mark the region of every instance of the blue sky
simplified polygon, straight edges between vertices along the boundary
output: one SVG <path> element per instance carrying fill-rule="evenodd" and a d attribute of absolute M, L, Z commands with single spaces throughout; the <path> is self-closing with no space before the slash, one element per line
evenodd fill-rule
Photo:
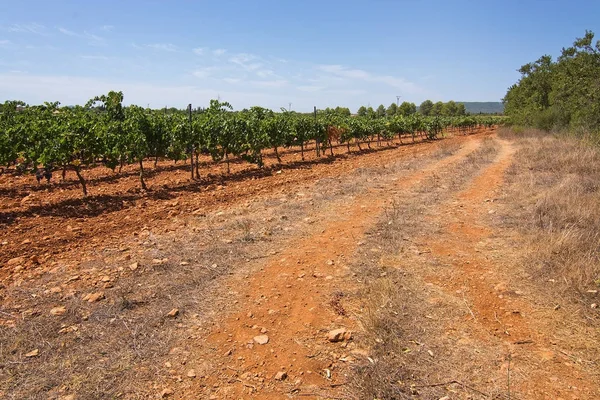
<path fill-rule="evenodd" d="M 355 110 L 361 105 L 389 105 L 396 97 L 419 104 L 422 100 L 500 101 L 508 87 L 518 79 L 517 68 L 545 54 L 556 55 L 588 29 L 600 35 L 600 1 L 467 0 L 447 1 L 392 0 L 216 1 L 4 1 L 0 9 L 0 100 L 19 99 L 34 104 L 49 101 L 76 104 L 112 90 L 123 90 L 126 102 L 152 107 L 206 105 L 212 97 L 228 101 L 237 109 L 255 105 L 277 109 L 291 105 L 294 110 L 307 111 L 313 107 L 345 106 Z"/>

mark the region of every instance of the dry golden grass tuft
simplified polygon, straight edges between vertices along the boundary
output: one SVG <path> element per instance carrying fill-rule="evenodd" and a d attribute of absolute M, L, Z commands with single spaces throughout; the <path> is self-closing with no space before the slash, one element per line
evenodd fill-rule
<path fill-rule="evenodd" d="M 589 306 L 598 302 L 595 291 L 600 290 L 600 149 L 575 138 L 545 135 L 537 131 L 524 131 L 516 133 L 505 130 L 500 134 L 507 138 L 518 137 L 519 149 L 515 156 L 515 162 L 507 173 L 508 192 L 506 205 L 512 208 L 505 221 L 521 228 L 530 242 L 531 251 L 525 261 L 529 273 L 536 275 L 536 281 L 547 290 L 549 285 L 567 301 L 588 305 L 585 308 L 589 314 L 598 317 L 598 312 Z"/>

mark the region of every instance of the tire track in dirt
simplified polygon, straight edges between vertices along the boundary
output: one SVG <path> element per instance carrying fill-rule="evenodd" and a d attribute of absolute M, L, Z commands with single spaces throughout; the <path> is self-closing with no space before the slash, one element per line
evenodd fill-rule
<path fill-rule="evenodd" d="M 326 339 L 327 330 L 343 327 L 349 330 L 356 329 L 356 320 L 330 304 L 335 293 L 342 293 L 352 285 L 347 264 L 364 233 L 375 224 L 387 201 L 396 193 L 417 184 L 437 171 L 461 160 L 480 146 L 481 138 L 473 138 L 454 154 L 409 175 L 399 174 L 386 178 L 384 183 L 333 210 L 323 218 L 319 231 L 300 240 L 297 244 L 268 259 L 263 267 L 244 281 L 233 282 L 239 289 L 239 302 L 234 313 L 224 318 L 212 331 L 204 343 L 198 343 L 189 358 L 203 363 L 202 382 L 190 387 L 186 393 L 176 393 L 177 398 L 188 398 L 193 393 L 216 399 L 241 398 L 279 399 L 287 395 L 297 395 L 309 398 L 335 397 L 337 387 L 344 383 L 343 357 L 351 352 L 352 343 L 329 343 Z M 261 345 L 253 341 L 253 336 L 268 335 L 269 343 Z M 274 380 L 276 372 L 285 372 L 288 379 Z"/>
<path fill-rule="evenodd" d="M 511 271 L 504 271 L 482 248 L 494 239 L 494 231 L 485 225 L 485 219 L 489 212 L 490 201 L 501 188 L 505 171 L 511 164 L 514 150 L 508 142 L 500 141 L 502 147 L 494 163 L 488 167 L 464 190 L 439 210 L 434 219 L 442 226 L 442 232 L 428 242 L 431 257 L 450 265 L 449 272 L 442 271 L 426 278 L 427 282 L 433 283 L 452 296 L 461 297 L 469 311 L 467 320 L 454 320 L 446 327 L 446 331 L 468 332 L 460 344 L 468 346 L 469 342 L 483 342 L 486 346 L 493 347 L 504 361 L 500 367 L 504 376 L 511 375 L 511 392 L 515 398 L 528 399 L 594 399 L 600 396 L 599 385 L 570 356 L 553 342 L 553 332 L 544 331 L 543 325 L 536 321 L 536 311 L 532 303 L 519 292 L 510 289 L 507 276 Z"/>

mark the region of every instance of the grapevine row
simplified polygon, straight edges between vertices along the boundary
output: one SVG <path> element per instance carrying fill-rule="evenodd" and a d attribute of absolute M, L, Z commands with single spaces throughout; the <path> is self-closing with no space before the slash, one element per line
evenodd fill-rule
<path fill-rule="evenodd" d="M 498 117 L 424 117 L 418 114 L 380 118 L 369 116 L 343 116 L 330 112 L 303 114 L 282 110 L 278 113 L 258 106 L 234 113 L 230 104 L 211 99 L 209 107 L 199 112 L 177 112 L 168 114 L 161 110 L 152 110 L 133 105 L 123 107 L 123 92 L 112 92 L 90 100 L 85 106 L 63 107 L 57 102 L 28 107 L 22 102 L 5 102 L 0 113 L 0 165 L 15 165 L 20 172 L 33 171 L 38 177 L 40 165 L 46 171 L 58 169 L 75 171 L 86 197 L 87 187 L 83 172 L 84 168 L 101 163 L 113 170 L 134 163 L 139 164 L 141 188 L 146 190 L 143 161 L 148 158 L 177 160 L 190 159 L 192 179 L 199 179 L 198 160 L 199 154 L 209 154 L 214 161 L 226 160 L 229 173 L 229 160 L 234 156 L 263 167 L 263 150 L 272 149 L 280 163 L 279 149 L 295 146 L 300 147 L 303 159 L 306 145 L 310 142 L 316 143 L 316 152 L 324 154 L 328 148 L 333 156 L 333 142 L 347 145 L 350 152 L 350 144 L 369 143 L 375 136 L 379 140 L 387 140 L 408 135 L 414 141 L 417 134 L 433 140 L 444 130 L 453 129 L 466 133 L 480 125 L 491 126 L 498 123 Z"/>

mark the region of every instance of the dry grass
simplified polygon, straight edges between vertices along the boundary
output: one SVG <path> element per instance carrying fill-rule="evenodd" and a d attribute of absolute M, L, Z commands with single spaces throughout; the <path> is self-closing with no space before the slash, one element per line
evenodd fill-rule
<path fill-rule="evenodd" d="M 231 295 L 220 288 L 220 280 L 234 272 L 243 273 L 253 265 L 252 260 L 267 256 L 294 234 L 291 228 L 305 217 L 309 209 L 322 206 L 311 191 L 306 191 L 306 198 L 289 201 L 288 197 L 277 196 L 246 206 L 177 221 L 178 231 L 170 232 L 142 230 L 136 237 L 122 238 L 125 251 L 107 248 L 99 249 L 93 259 L 74 266 L 70 264 L 55 274 L 44 274 L 36 284 L 3 288 L 3 295 L 20 305 L 18 309 L 0 308 L 0 312 L 20 316 L 20 320 L 14 327 L 0 326 L 0 397 L 10 399 L 37 399 L 58 398 L 62 395 L 75 394 L 81 399 L 148 398 L 174 379 L 163 365 L 168 358 L 175 366 L 175 360 L 185 358 L 185 348 L 171 354 L 175 344 L 182 345 L 181 336 L 195 326 L 202 326 L 211 320 L 218 309 L 224 309 Z M 68 276 L 80 275 L 81 286 L 77 293 L 69 294 L 63 285 Z M 106 299 L 96 303 L 81 301 L 83 293 L 104 291 Z M 100 279 L 90 280 L 86 277 L 110 276 L 114 286 L 106 290 Z M 61 316 L 51 316 L 49 310 L 59 305 L 66 307 L 67 313 Z M 43 293 L 48 287 L 63 286 L 62 292 L 54 294 Z M 166 316 L 174 308 L 181 310 L 176 319 Z M 39 348 L 39 356 L 28 358 L 24 354 Z M 132 273 L 127 266 L 134 262 L 140 263 L 138 269 Z M 56 282 L 57 276 L 65 274 L 64 278 Z M 154 382 L 159 387 L 151 387 L 148 382 Z M 166 260 L 158 264 L 152 260 Z"/>
<path fill-rule="evenodd" d="M 138 236 L 118 239 L 128 251 L 98 247 L 89 259 L 78 264 L 60 265 L 57 274 L 45 273 L 37 280 L 18 286 L 3 287 L 0 294 L 11 300 L 12 308 L 0 303 L 0 313 L 20 317 L 15 326 L 0 326 L 0 399 L 54 399 L 74 393 L 77 399 L 132 399 L 151 398 L 176 379 L 184 363 L 201 374 L 205 360 L 187 360 L 185 345 L 191 340 L 201 340 L 207 332 L 203 330 L 218 315 L 232 311 L 235 288 L 223 289 L 224 278 L 234 273 L 243 277 L 257 267 L 253 261 L 274 254 L 280 246 L 291 246 L 286 241 L 298 234 L 298 227 L 318 220 L 305 221 L 307 215 L 331 212 L 332 204 L 362 192 L 384 178 L 388 169 L 413 171 L 427 161 L 424 156 L 386 166 L 371 166 L 334 178 L 324 178 L 315 183 L 263 198 L 258 197 L 247 204 L 206 215 L 188 216 L 174 220 L 174 233 L 160 230 L 138 232 Z M 77 293 L 44 293 L 49 288 L 63 285 L 69 275 L 82 275 Z M 81 301 L 82 294 L 103 290 L 107 298 L 97 303 Z M 339 292 L 331 300 L 331 304 L 340 316 L 346 313 L 342 305 L 345 293 Z M 103 275 L 113 278 L 114 287 L 105 290 L 100 279 L 83 279 Z M 58 317 L 49 315 L 49 309 L 59 305 L 66 306 L 67 314 Z M 177 318 L 166 317 L 173 307 L 181 310 Z M 40 350 L 37 357 L 27 358 L 24 354 L 36 348 Z M 178 372 L 174 376 L 164 364 L 168 360 Z M 139 269 L 129 272 L 128 265 L 139 261 Z M 159 264 L 152 263 L 154 259 L 168 260 Z M 198 331 L 190 338 L 190 330 Z M 122 259 L 127 254 L 131 260 Z"/>
<path fill-rule="evenodd" d="M 435 154 L 435 158 L 439 159 L 447 157 L 455 153 L 461 147 L 458 143 L 446 141 L 443 141 L 439 146 L 438 150 Z"/>
<path fill-rule="evenodd" d="M 491 383 L 486 384 L 486 395 L 456 382 L 468 383 L 472 379 L 477 379 L 479 372 L 467 371 L 466 360 L 473 357 L 470 349 L 456 348 L 441 327 L 439 320 L 462 318 L 468 313 L 463 304 L 451 298 L 445 298 L 446 306 L 431 303 L 427 300 L 445 295 L 423 282 L 420 274 L 412 274 L 403 265 L 421 262 L 420 253 L 411 240 L 426 229 L 434 236 L 436 227 L 424 224 L 423 215 L 435 210 L 436 205 L 448 199 L 485 165 L 493 160 L 498 150 L 497 142 L 487 138 L 479 148 L 464 159 L 444 170 L 436 173 L 413 189 L 412 193 L 404 193 L 389 204 L 376 227 L 368 233 L 366 242 L 355 258 L 354 271 L 363 285 L 354 295 L 354 299 L 360 303 L 358 315 L 364 331 L 357 344 L 369 349 L 369 357 L 356 364 L 349 379 L 346 395 L 352 399 L 378 399 L 382 400 L 424 398 L 438 399 L 451 393 L 460 394 L 460 398 L 503 398 L 494 396 L 502 392 Z M 381 248 L 383 256 L 373 257 L 373 253 L 364 249 Z M 455 149 L 433 154 L 435 159 L 454 153 Z M 495 356 L 480 352 L 479 356 L 492 363 Z M 457 359 L 465 361 L 465 365 L 456 366 Z M 448 382 L 442 385 L 436 385 L 441 382 Z"/>
<path fill-rule="evenodd" d="M 592 315 L 598 316 L 590 307 L 590 303 L 599 302 L 593 291 L 600 289 L 600 150 L 576 139 L 556 137 L 528 131 L 518 134 L 522 138 L 517 142 L 520 147 L 515 157 L 515 162 L 507 174 L 509 188 L 507 206 L 511 208 L 504 221 L 519 227 L 528 239 L 531 250 L 524 263 L 529 273 L 537 276 L 535 281 L 547 291 L 548 284 L 566 300 L 587 305 L 586 310 Z M 504 132 L 505 137 L 511 137 L 510 133 Z"/>

